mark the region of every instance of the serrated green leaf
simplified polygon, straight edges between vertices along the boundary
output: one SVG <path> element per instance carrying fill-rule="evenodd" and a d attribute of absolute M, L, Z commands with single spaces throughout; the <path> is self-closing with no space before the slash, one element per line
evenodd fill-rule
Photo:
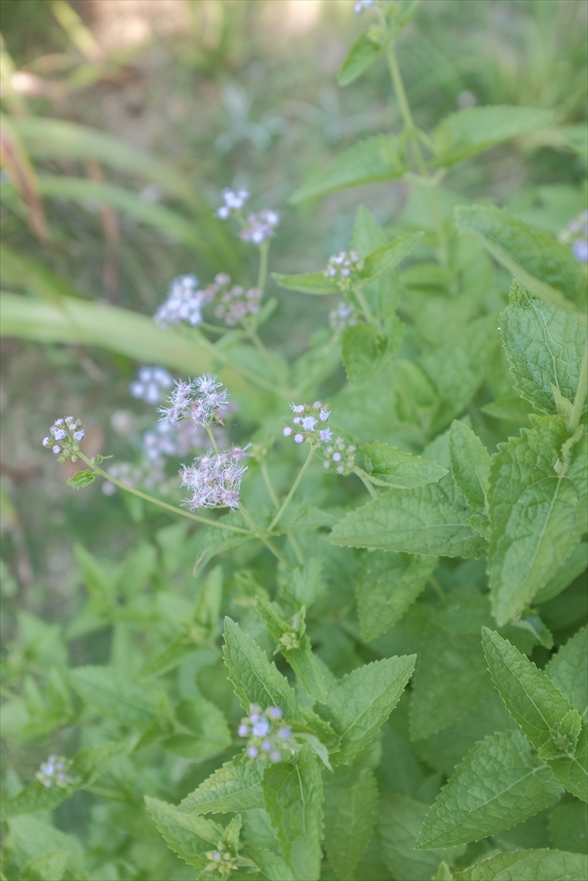
<path fill-rule="evenodd" d="M 193 538 L 191 547 L 196 560 L 195 571 L 201 571 L 216 555 L 239 546 L 245 542 L 256 539 L 254 535 L 238 532 L 232 532 L 214 527 L 201 527 Z M 247 525 L 238 511 L 234 511 L 222 518 L 225 524 L 246 528 Z"/>
<path fill-rule="evenodd" d="M 68 852 L 62 849 L 56 850 L 39 856 L 25 864 L 20 871 L 20 878 L 23 881 L 61 881 L 66 869 L 69 857 Z"/>
<path fill-rule="evenodd" d="M 172 805 L 151 797 L 144 797 L 147 809 L 159 831 L 170 849 L 188 864 L 202 870 L 210 861 L 205 855 L 207 851 L 216 848 L 217 844 L 223 837 L 223 829 L 218 825 L 195 814 L 189 814 Z"/>
<path fill-rule="evenodd" d="M 257 610 L 269 631 L 278 644 L 277 648 L 285 658 L 296 674 L 302 685 L 312 698 L 323 703 L 326 699 L 328 688 L 322 670 L 313 654 L 310 641 L 306 634 L 293 633 L 293 628 L 279 616 L 271 604 L 262 597 L 258 596 L 256 603 Z M 294 648 L 289 648 L 279 642 L 284 634 L 293 634 L 298 646 Z"/>
<path fill-rule="evenodd" d="M 542 671 L 507 640 L 483 626 L 482 631 L 482 644 L 492 679 L 508 710 L 535 748 L 543 755 L 551 746 L 562 756 L 568 756 L 573 754 L 581 724 L 581 716 Z"/>
<path fill-rule="evenodd" d="M 47 854 L 62 850 L 68 853 L 68 871 L 72 876 L 80 881 L 86 881 L 88 875 L 85 867 L 84 850 L 78 837 L 69 835 L 54 827 L 33 817 L 20 816 L 9 821 L 10 841 L 17 862 L 22 866 Z"/>
<path fill-rule="evenodd" d="M 186 658 L 198 651 L 201 647 L 200 643 L 193 641 L 188 634 L 182 633 L 173 640 L 160 652 L 149 659 L 141 671 L 141 676 L 147 679 L 156 677 L 162 675 L 181 664 Z"/>
<path fill-rule="evenodd" d="M 243 812 L 263 807 L 263 797 L 261 789 L 261 770 L 256 764 L 246 763 L 237 759 L 225 764 L 208 777 L 196 790 L 184 798 L 178 808 L 189 813 L 214 813 Z"/>
<path fill-rule="evenodd" d="M 574 401 L 579 379 L 582 356 L 586 347 L 586 325 L 578 315 L 554 307 L 528 294 L 515 283 L 511 290 L 510 304 L 500 315 L 500 333 L 516 388 L 524 398 L 537 408 L 548 413 L 554 413 L 556 406 L 553 387 L 570 401 Z"/>
<path fill-rule="evenodd" d="M 582 726 L 574 754 L 547 759 L 550 768 L 557 780 L 564 785 L 567 790 L 581 800 L 588 803 L 588 726 Z M 566 733 L 566 740 L 570 740 L 571 736 Z"/>
<path fill-rule="evenodd" d="M 234 621 L 227 617 L 225 621 L 223 654 L 229 677 L 244 710 L 248 713 L 250 704 L 257 704 L 264 708 L 275 706 L 281 709 L 286 719 L 298 718 L 300 714 L 294 692 L 283 675 L 277 669 L 274 663 L 269 661 L 261 648 L 249 637 L 241 629 Z"/>
<path fill-rule="evenodd" d="M 492 536 L 489 553 L 488 566 L 493 611 L 499 627 L 518 614 L 530 603 L 537 592 L 549 582 L 572 551 L 586 530 L 586 513 L 588 506 L 588 467 L 585 436 L 572 449 L 568 463 L 562 463 L 562 448 L 568 437 L 566 426 L 558 417 L 536 417 L 532 418 L 533 430 L 523 429 L 520 437 L 511 439 L 500 447 L 493 460 L 490 483 L 489 508 Z"/>
<path fill-rule="evenodd" d="M 362 637 L 367 641 L 375 639 L 396 624 L 421 593 L 438 563 L 437 558 L 431 557 L 406 556 L 393 552 L 380 552 L 376 551 L 367 555 L 359 577 L 355 582 L 355 586 Z"/>
<path fill-rule="evenodd" d="M 381 799 L 378 823 L 378 835 L 381 853 L 388 868 L 394 878 L 400 878 L 406 881 L 420 881 L 431 878 L 436 871 L 443 856 L 453 856 L 461 850 L 452 849 L 448 851 L 444 849 L 436 853 L 415 849 L 415 843 L 427 811 L 427 805 L 411 798 L 399 795 L 387 795 Z"/>
<path fill-rule="evenodd" d="M 359 284 L 367 284 L 377 279 L 397 266 L 413 249 L 423 236 L 421 231 L 400 236 L 393 241 L 371 252 L 365 257 L 362 270 L 358 274 Z"/>
<path fill-rule="evenodd" d="M 515 881 L 566 881 L 584 881 L 588 874 L 588 858 L 584 855 L 546 849 L 497 854 L 477 863 L 465 870 L 457 872 L 455 877 L 456 881 Z"/>
<path fill-rule="evenodd" d="M 492 206 L 473 205 L 456 207 L 456 222 L 459 233 L 470 234 L 480 241 L 493 257 L 515 276 L 522 286 L 538 297 L 559 308 L 575 311 L 574 301 L 578 300 L 582 294 L 582 280 L 579 266 L 574 259 L 571 250 L 546 231 L 531 226 L 504 211 Z"/>
<path fill-rule="evenodd" d="M 375 548 L 431 556 L 478 556 L 483 553 L 485 542 L 469 524 L 470 511 L 465 504 L 452 475 L 448 474 L 436 483 L 408 489 L 394 489 L 345 516 L 332 530 L 330 538 L 332 543 L 345 546 Z"/>
<path fill-rule="evenodd" d="M 482 442 L 477 436 L 464 422 L 455 420 L 451 426 L 449 436 L 449 446 L 453 473 L 459 488 L 473 509 L 485 509 L 489 484 L 491 458 Z"/>
<path fill-rule="evenodd" d="M 368 767 L 360 770 L 353 767 L 343 766 L 336 769 L 334 775 L 330 775 L 325 783 L 325 846 L 329 859 L 340 881 L 344 881 L 351 877 L 374 831 L 377 815 L 378 789 L 373 772 Z"/>
<path fill-rule="evenodd" d="M 404 452 L 390 445 L 377 441 L 361 447 L 366 471 L 373 477 L 378 480 L 378 484 L 399 488 L 410 488 L 436 482 L 448 473 L 448 469 L 434 461 Z"/>
<path fill-rule="evenodd" d="M 427 624 L 421 624 L 422 645 L 419 649 L 410 703 L 410 730 L 412 740 L 427 738 L 467 713 L 479 702 L 492 694 L 491 682 L 486 669 L 479 639 L 480 626 L 491 623 L 487 599 L 476 592 L 460 590 L 455 588 L 442 603 L 436 604 L 434 613 Z"/>
<path fill-rule="evenodd" d="M 271 881 L 296 881 L 295 877 L 291 870 L 284 860 L 280 856 L 265 848 L 260 848 L 254 845 L 249 845 L 247 851 L 257 866 L 263 874 L 263 876 Z"/>
<path fill-rule="evenodd" d="M 442 430 L 466 408 L 485 378 L 488 363 L 491 361 L 498 343 L 498 336 L 496 332 L 497 316 L 488 315 L 476 319 L 461 327 L 444 342 L 421 356 L 417 362 L 436 391 L 435 399 L 436 411 L 431 426 L 432 433 Z"/>
<path fill-rule="evenodd" d="M 537 759 L 527 739 L 518 731 L 507 731 L 489 736 L 475 746 L 458 766 L 427 814 L 417 845 L 426 848 L 473 842 L 514 826 L 556 802 L 562 794 L 562 788 L 545 765 Z"/>
<path fill-rule="evenodd" d="M 588 718 L 588 627 L 585 626 L 576 633 L 550 660 L 544 671 L 547 676 L 561 693 L 578 711 L 586 722 Z"/>
<path fill-rule="evenodd" d="M 272 277 L 279 286 L 287 289 L 299 291 L 306 294 L 323 295 L 331 294 L 338 291 L 338 285 L 329 277 L 322 272 L 293 275 L 282 274 L 273 272 Z"/>
<path fill-rule="evenodd" d="M 292 763 L 280 762 L 267 768 L 264 774 L 262 784 L 266 809 L 279 839 L 282 855 L 289 865 L 295 878 L 299 881 L 318 881 L 322 854 L 321 845 L 323 826 L 323 790 L 321 773 L 317 759 L 308 746 L 304 746 Z"/>
<path fill-rule="evenodd" d="M 384 51 L 384 46 L 374 40 L 373 36 L 369 30 L 362 34 L 352 46 L 347 55 L 342 65 L 338 75 L 338 84 L 343 87 L 354 81 L 362 75 Z"/>
<path fill-rule="evenodd" d="M 361 322 L 345 329 L 342 336 L 342 357 L 348 380 L 352 385 L 359 386 L 371 381 L 378 377 L 387 367 L 400 345 L 404 334 L 404 326 L 400 320 L 395 317 L 386 321 L 385 332 L 382 336 L 374 325 Z"/>
<path fill-rule="evenodd" d="M 378 249 L 387 245 L 389 241 L 389 236 L 370 211 L 363 205 L 359 205 L 356 212 L 351 243 L 351 247 L 356 251 L 360 258 L 365 258 L 371 253 Z"/>
<path fill-rule="evenodd" d="M 75 489 L 81 489 L 93 483 L 96 478 L 95 474 L 91 469 L 87 469 L 76 472 L 73 477 L 67 480 L 68 485 Z"/>
<path fill-rule="evenodd" d="M 545 586 L 538 591 L 534 598 L 534 603 L 537 604 L 547 602 L 560 594 L 568 587 L 585 571 L 588 566 L 588 543 L 584 541 L 578 544 L 555 574 Z"/>
<path fill-rule="evenodd" d="M 144 684 L 140 685 L 133 682 L 114 669 L 107 667 L 87 666 L 73 669 L 70 674 L 73 687 L 85 703 L 93 710 L 109 718 L 132 725 L 144 725 L 153 722 L 159 714 L 159 695 L 158 691 L 148 687 Z"/>
<path fill-rule="evenodd" d="M 501 397 L 497 400 L 485 405 L 481 407 L 481 411 L 496 419 L 515 422 L 518 424 L 525 422 L 532 409 L 526 401 L 519 397 L 514 395 Z"/>
<path fill-rule="evenodd" d="M 175 732 L 163 741 L 163 747 L 172 754 L 194 761 L 202 761 L 223 751 L 231 745 L 232 737 L 225 716 L 214 704 L 201 698 L 192 698 L 188 701 L 182 701 L 175 707 Z"/>
<path fill-rule="evenodd" d="M 331 756 L 334 765 L 346 762 L 363 749 L 371 742 L 396 705 L 414 669 L 416 659 L 416 655 L 410 655 L 383 659 L 355 669 L 330 690 L 325 706 L 321 708 L 321 715 L 329 721 L 340 739 L 338 752 Z"/>
<path fill-rule="evenodd" d="M 552 846 L 556 849 L 586 854 L 588 839 L 588 805 L 574 799 L 569 801 L 563 801 L 554 808 L 549 817 L 549 829 Z"/>
<path fill-rule="evenodd" d="M 487 150 L 499 144 L 549 125 L 553 118 L 552 112 L 541 108 L 514 106 L 496 106 L 474 107 L 460 110 L 445 117 L 437 126 L 432 135 L 436 150 L 435 165 L 449 167 L 479 153 Z"/>
<path fill-rule="evenodd" d="M 307 182 L 294 192 L 290 200 L 294 204 L 335 191 L 376 181 L 396 179 L 402 177 L 407 169 L 399 139 L 393 136 L 380 135 L 360 141 L 340 154 L 329 167 L 312 175 Z"/>

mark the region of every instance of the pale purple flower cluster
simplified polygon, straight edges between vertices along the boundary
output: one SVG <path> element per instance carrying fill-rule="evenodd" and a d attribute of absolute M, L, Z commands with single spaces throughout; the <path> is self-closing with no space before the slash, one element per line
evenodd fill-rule
<path fill-rule="evenodd" d="M 216 216 L 223 220 L 227 220 L 233 212 L 241 210 L 250 195 L 248 191 L 244 189 L 236 191 L 226 188 L 222 193 L 224 204 L 216 211 Z"/>
<path fill-rule="evenodd" d="M 178 324 L 185 321 L 192 326 L 198 326 L 203 321 L 202 309 L 212 299 L 213 295 L 208 288 L 203 290 L 198 288 L 198 279 L 193 275 L 184 275 L 173 280 L 169 287 L 166 299 L 159 307 L 154 316 L 155 323 L 165 328 L 172 324 Z"/>
<path fill-rule="evenodd" d="M 240 238 L 244 241 L 259 245 L 274 235 L 275 228 L 279 225 L 279 213 L 270 209 L 265 209 L 256 214 L 252 213 L 247 215 L 247 223 L 241 230 L 239 234 Z"/>
<path fill-rule="evenodd" d="M 354 274 L 360 271 L 363 267 L 363 262 L 355 251 L 346 252 L 342 251 L 337 254 L 330 257 L 323 275 L 336 281 L 339 287 L 343 290 L 347 290 L 351 285 L 351 281 Z"/>
<path fill-rule="evenodd" d="M 333 444 L 328 446 L 324 451 L 325 458 L 323 462 L 323 467 L 327 470 L 331 470 L 338 474 L 346 476 L 352 472 L 355 464 L 355 454 L 358 448 L 353 444 L 346 444 L 342 437 L 337 437 Z"/>
<path fill-rule="evenodd" d="M 363 11 L 375 5 L 375 0 L 357 0 L 354 6 L 354 10 L 356 14 L 360 14 Z"/>
<path fill-rule="evenodd" d="M 227 326 L 234 326 L 249 314 L 254 314 L 259 312 L 262 295 L 261 289 L 254 287 L 246 290 L 243 286 L 235 285 L 229 288 L 230 276 L 220 273 L 215 280 L 218 285 L 217 295 L 218 303 L 215 307 L 214 312 L 215 317 L 224 321 Z M 223 281 L 219 282 L 221 276 Z"/>
<path fill-rule="evenodd" d="M 162 367 L 154 366 L 142 367 L 138 372 L 138 378 L 130 384 L 130 392 L 133 397 L 143 400 L 150 404 L 154 405 L 160 403 L 163 397 L 165 391 L 173 386 L 174 382 L 173 378 L 169 372 Z"/>
<path fill-rule="evenodd" d="M 571 247 L 575 258 L 579 262 L 584 263 L 588 263 L 588 209 L 582 212 L 561 231 L 559 235 L 560 240 Z"/>
<path fill-rule="evenodd" d="M 306 441 L 312 444 L 326 443 L 330 441 L 332 437 L 331 429 L 326 426 L 330 416 L 330 407 L 316 400 L 312 405 L 306 404 L 290 404 L 291 408 L 295 414 L 292 420 L 294 427 L 288 426 L 283 429 L 284 436 L 293 438 L 295 442 L 300 444 Z"/>
<path fill-rule="evenodd" d="M 242 718 L 238 730 L 238 737 L 247 738 L 248 744 L 245 752 L 250 759 L 268 760 L 275 763 L 282 760 L 284 750 L 288 750 L 292 736 L 291 728 L 283 723 L 283 711 L 278 707 L 272 706 L 263 711 L 259 705 L 251 704 L 249 710 L 249 715 Z"/>
<path fill-rule="evenodd" d="M 159 408 L 162 422 L 176 424 L 183 419 L 189 419 L 194 426 L 206 426 L 213 420 L 222 421 L 218 413 L 226 410 L 228 403 L 228 393 L 214 374 L 206 374 L 191 381 L 177 381 L 166 405 Z"/>
<path fill-rule="evenodd" d="M 222 841 L 217 842 L 217 849 L 205 852 L 205 856 L 210 862 L 204 868 L 204 872 L 217 872 L 222 878 L 239 867 L 239 859 L 226 849 L 226 844 Z"/>
<path fill-rule="evenodd" d="M 332 329 L 338 331 L 344 330 L 348 327 L 358 324 L 358 316 L 357 311 L 349 304 L 343 300 L 329 313 L 329 323 Z"/>
<path fill-rule="evenodd" d="M 57 786 L 61 788 L 65 788 L 76 782 L 76 779 L 68 773 L 73 761 L 60 756 L 50 755 L 46 761 L 41 764 L 39 769 L 36 774 L 36 778 L 41 784 L 47 788 Z"/>
<path fill-rule="evenodd" d="M 152 461 L 161 460 L 168 457 L 184 456 L 196 449 L 210 447 L 210 438 L 204 426 L 195 426 L 189 421 L 183 420 L 176 424 L 172 424 L 168 422 L 158 422 L 153 429 L 146 432 L 143 436 L 143 449 L 147 457 Z M 226 437 L 224 431 L 219 426 L 215 425 L 211 427 L 217 443 L 221 446 L 226 443 Z M 235 406 L 230 404 L 227 409 Z"/>
<path fill-rule="evenodd" d="M 44 438 L 42 442 L 43 446 L 50 449 L 58 457 L 57 461 L 61 463 L 68 461 L 76 462 L 77 460 L 80 448 L 80 444 L 85 434 L 81 419 L 70 416 L 57 419 L 49 429 L 50 435 Z"/>
<path fill-rule="evenodd" d="M 157 489 L 162 494 L 168 494 L 172 489 L 171 481 L 168 481 L 169 488 L 166 484 L 166 478 L 163 459 L 149 459 L 145 458 L 139 464 L 133 464 L 129 462 L 124 462 L 115 463 L 107 469 L 107 473 L 129 487 L 147 490 Z M 105 495 L 113 495 L 117 490 L 116 485 L 106 480 L 102 485 L 102 490 Z"/>
<path fill-rule="evenodd" d="M 246 448 L 235 446 L 218 454 L 211 451 L 196 459 L 191 466 L 184 466 L 180 469 L 181 485 L 193 490 L 191 497 L 185 500 L 191 511 L 201 508 L 223 507 L 238 508 L 239 502 L 241 480 L 248 467 L 241 464 L 247 456 Z"/>

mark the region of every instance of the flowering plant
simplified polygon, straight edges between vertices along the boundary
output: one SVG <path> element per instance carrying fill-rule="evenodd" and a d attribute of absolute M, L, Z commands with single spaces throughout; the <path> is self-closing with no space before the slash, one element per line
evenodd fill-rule
<path fill-rule="evenodd" d="M 253 196 L 241 186 L 223 189 L 209 212 L 256 266 L 214 267 L 202 284 L 193 273 L 175 277 L 149 323 L 148 359 L 129 388 L 138 414 L 128 434 L 129 462 L 92 451 L 89 415 L 57 418 L 40 444 L 61 464 L 84 463 L 67 482 L 78 491 L 98 482 L 114 497 L 104 500 L 115 512 L 124 498 L 138 537 L 122 561 L 75 547 L 83 599 L 68 626 L 22 617 L 23 645 L 8 647 L 8 741 L 49 741 L 49 757 L 7 780 L 8 859 L 13 878 L 247 878 L 271 881 L 348 881 L 585 878 L 584 839 L 588 771 L 585 598 L 587 479 L 586 230 L 584 213 L 539 223 L 483 202 L 471 204 L 446 182 L 458 164 L 516 139 L 529 147 L 571 141 L 542 107 L 468 106 L 451 113 L 427 134 L 416 125 L 398 59 L 398 45 L 417 8 L 414 0 L 359 0 L 353 7 L 366 27 L 344 60 L 338 80 L 345 86 L 385 60 L 403 130 L 362 139 L 301 185 L 292 198 L 294 205 L 354 186 L 402 180 L 403 214 L 377 216 L 360 203 L 344 237 L 305 273 L 268 273 L 282 218 L 268 200 L 256 211 L 245 210 Z M 273 283 L 296 302 L 324 298 L 323 321 L 295 362 L 282 357 L 266 324 L 277 304 L 268 297 Z M 84 827 L 84 840 L 57 828 L 67 821 Z M 102 632 L 109 638 L 93 655 L 93 640 Z"/>

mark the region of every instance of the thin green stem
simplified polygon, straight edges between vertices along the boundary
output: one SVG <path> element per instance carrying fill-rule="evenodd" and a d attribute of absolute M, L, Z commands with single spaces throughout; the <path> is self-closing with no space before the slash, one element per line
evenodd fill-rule
<path fill-rule="evenodd" d="M 571 435 L 575 432 L 579 424 L 588 390 L 588 346 L 584 353 L 578 383 L 577 390 L 575 395 L 570 419 L 569 428 Z"/>
<path fill-rule="evenodd" d="M 261 464 L 261 471 L 268 493 L 275 508 L 279 508 L 279 501 L 269 475 L 265 459 Z M 294 535 L 292 534 L 288 534 L 288 539 L 295 554 L 298 562 L 301 566 L 303 564 L 304 560 L 300 547 Z"/>
<path fill-rule="evenodd" d="M 445 594 L 441 585 L 435 576 L 431 576 L 429 581 L 435 592 L 441 600 L 445 600 Z"/>
<path fill-rule="evenodd" d="M 371 324 L 375 326 L 380 334 L 382 333 L 380 322 L 373 314 L 365 297 L 360 287 L 353 286 L 353 292 L 357 299 L 366 320 Z"/>
<path fill-rule="evenodd" d="M 227 531 L 250 535 L 249 531 L 243 528 L 229 525 L 221 522 L 212 520 L 186 511 L 178 507 L 173 506 L 127 485 L 103 470 L 83 454 L 79 451 L 78 455 L 94 472 L 123 490 L 177 515 L 182 516 L 188 519 Z"/>
<path fill-rule="evenodd" d="M 375 499 L 379 497 L 376 489 L 371 483 L 362 473 L 358 468 L 354 468 L 353 471 L 360 479 L 368 491 L 371 496 Z"/>
<path fill-rule="evenodd" d="M 289 492 L 270 525 L 269 532 L 275 527 L 281 518 L 284 512 L 287 508 L 303 477 L 310 464 L 315 451 L 315 446 L 310 446 L 307 458 L 300 471 Z"/>
<path fill-rule="evenodd" d="M 260 258 L 257 284 L 257 288 L 263 292 L 267 281 L 268 261 L 270 242 L 268 238 L 259 246 Z"/>
<path fill-rule="evenodd" d="M 389 41 L 386 48 L 387 61 L 392 81 L 398 101 L 406 132 L 412 144 L 415 159 L 421 176 L 427 180 L 431 177 L 421 149 L 419 133 L 414 123 L 395 53 L 393 43 Z M 441 219 L 436 196 L 429 186 L 425 186 L 424 190 L 435 226 L 439 247 L 440 262 L 446 267 L 449 263 L 446 237 Z"/>
<path fill-rule="evenodd" d="M 208 435 L 215 453 L 218 455 L 219 451 L 217 443 L 211 428 L 210 424 L 207 422 L 205 426 Z"/>
<path fill-rule="evenodd" d="M 258 526 L 249 512 L 241 502 L 239 504 L 239 509 L 244 518 L 249 524 L 254 533 L 255 537 L 261 540 L 272 554 L 281 562 L 289 568 L 290 568 L 290 563 L 274 546 L 264 533 Z"/>

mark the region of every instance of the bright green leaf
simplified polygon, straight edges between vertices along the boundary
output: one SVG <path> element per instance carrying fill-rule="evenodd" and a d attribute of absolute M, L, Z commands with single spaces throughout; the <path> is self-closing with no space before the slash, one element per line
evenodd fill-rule
<path fill-rule="evenodd" d="M 493 206 L 472 205 L 458 207 L 455 212 L 458 231 L 463 234 L 468 233 L 480 241 L 493 257 L 515 276 L 524 288 L 554 306 L 574 311 L 574 301 L 581 297 L 582 285 L 580 269 L 572 254 L 571 250 L 546 231 L 532 227 L 521 220 Z"/>
<path fill-rule="evenodd" d="M 304 746 L 292 762 L 282 762 L 269 766 L 264 774 L 262 783 L 266 809 L 279 839 L 282 855 L 289 865 L 296 881 L 318 881 L 322 856 L 321 843 L 323 828 L 323 790 L 321 772 L 317 759 L 308 746 Z"/>
<path fill-rule="evenodd" d="M 556 573 L 545 586 L 538 591 L 534 598 L 534 603 L 538 604 L 546 602 L 556 597 L 574 582 L 585 571 L 588 566 L 588 543 L 582 540 L 574 549 L 565 561 L 558 569 Z"/>
<path fill-rule="evenodd" d="M 362 269 L 359 273 L 359 284 L 365 284 L 370 283 L 396 267 L 413 249 L 423 236 L 421 231 L 400 236 L 393 241 L 371 252 L 365 257 Z"/>
<path fill-rule="evenodd" d="M 172 805 L 151 797 L 145 797 L 146 806 L 157 828 L 171 850 L 188 864 L 202 870 L 210 861 L 205 855 L 207 851 L 216 848 L 217 844 L 223 838 L 223 829 L 218 825 L 195 814 L 189 814 Z"/>
<path fill-rule="evenodd" d="M 378 485 L 382 485 L 399 488 L 410 488 L 436 482 L 448 473 L 448 469 L 431 460 L 407 453 L 387 444 L 377 441 L 361 447 L 366 471 L 375 478 Z"/>
<path fill-rule="evenodd" d="M 537 408 L 551 414 L 556 408 L 553 386 L 569 401 L 573 401 L 578 387 L 582 356 L 586 347 L 586 325 L 578 315 L 554 307 L 543 301 L 529 295 L 515 282 L 511 289 L 509 306 L 500 314 L 501 339 L 507 355 L 515 386 L 522 396 Z"/>
<path fill-rule="evenodd" d="M 359 577 L 355 582 L 358 611 L 362 636 L 367 641 L 375 639 L 396 624 L 421 593 L 438 563 L 437 558 L 431 557 L 406 556 L 393 552 L 375 552 L 367 554 Z"/>
<path fill-rule="evenodd" d="M 461 762 L 427 814 L 417 845 L 426 848 L 473 842 L 514 826 L 553 804 L 560 798 L 562 789 L 546 766 L 538 760 L 526 738 L 518 731 L 507 731 L 489 736 L 475 746 Z"/>
<path fill-rule="evenodd" d="M 62 849 L 59 849 L 39 856 L 27 863 L 20 871 L 20 878 L 23 881 L 61 881 L 65 872 L 69 857 L 67 851 Z"/>
<path fill-rule="evenodd" d="M 453 473 L 459 488 L 470 506 L 475 509 L 484 509 L 489 485 L 491 458 L 482 442 L 477 436 L 464 422 L 456 420 L 452 423 L 449 435 L 449 446 Z"/>
<path fill-rule="evenodd" d="M 198 814 L 211 813 L 243 812 L 263 807 L 263 798 L 261 788 L 261 770 L 257 765 L 234 760 L 223 765 L 206 779 L 196 790 L 185 797 L 179 806 L 182 811 Z"/>
<path fill-rule="evenodd" d="M 272 277 L 279 286 L 287 289 L 299 291 L 307 294 L 324 295 L 335 293 L 339 289 L 336 283 L 322 272 L 311 273 L 295 275 L 287 275 L 273 272 Z"/>
<path fill-rule="evenodd" d="M 568 438 L 566 426 L 558 417 L 534 417 L 532 430 L 522 429 L 520 437 L 511 439 L 500 447 L 493 460 L 490 484 L 489 509 L 492 532 L 488 565 L 493 612 L 500 627 L 522 612 L 538 591 L 548 583 L 568 557 L 586 530 L 586 512 L 588 508 L 588 468 L 585 436 L 572 449 L 567 458 L 562 449 Z"/>
<path fill-rule="evenodd" d="M 290 201 L 295 204 L 338 190 L 378 181 L 396 179 L 403 176 L 407 168 L 398 137 L 380 135 L 365 139 L 342 152 L 328 168 L 317 172 L 293 194 Z"/>
<path fill-rule="evenodd" d="M 414 669 L 416 659 L 415 655 L 388 658 L 357 668 L 338 682 L 329 693 L 326 705 L 321 708 L 321 713 L 330 723 L 340 738 L 339 749 L 336 754 L 331 756 L 334 764 L 340 764 L 347 761 L 367 746 L 373 739 L 396 705 Z"/>
<path fill-rule="evenodd" d="M 584 627 L 577 632 L 550 660 L 544 672 L 556 687 L 579 712 L 586 723 L 588 719 L 588 628 Z"/>
<path fill-rule="evenodd" d="M 369 30 L 362 34 L 352 46 L 347 55 L 342 65 L 338 75 L 338 84 L 343 87 L 354 81 L 364 73 L 382 53 L 384 48 L 381 44 L 375 41 Z"/>
<path fill-rule="evenodd" d="M 87 666 L 73 669 L 70 674 L 73 687 L 87 706 L 100 715 L 131 725 L 145 725 L 151 723 L 159 714 L 159 695 L 157 691 L 143 684 L 139 685 L 119 672 L 106 666 Z"/>
<path fill-rule="evenodd" d="M 485 859 L 463 871 L 457 872 L 455 881 L 514 881 L 584 881 L 588 875 L 588 856 L 546 849 L 539 849 L 498 854 Z"/>
<path fill-rule="evenodd" d="M 329 775 L 325 783 L 325 847 L 331 864 L 335 870 L 339 879 L 344 881 L 352 875 L 374 830 L 377 816 L 378 790 L 373 772 L 368 767 L 359 770 L 354 767 L 342 766 L 337 768 L 334 775 Z"/>
<path fill-rule="evenodd" d="M 352 385 L 359 386 L 371 381 L 381 374 L 387 367 L 400 345 L 404 332 L 404 326 L 397 317 L 386 321 L 385 334 L 381 335 L 374 325 L 361 322 L 345 329 L 342 336 L 342 356 L 348 380 Z"/>
<path fill-rule="evenodd" d="M 460 110 L 445 117 L 438 125 L 432 134 L 437 154 L 435 164 L 445 167 L 449 167 L 479 153 L 490 149 L 496 145 L 550 125 L 553 115 L 551 111 L 533 107 L 496 106 L 474 107 Z"/>

